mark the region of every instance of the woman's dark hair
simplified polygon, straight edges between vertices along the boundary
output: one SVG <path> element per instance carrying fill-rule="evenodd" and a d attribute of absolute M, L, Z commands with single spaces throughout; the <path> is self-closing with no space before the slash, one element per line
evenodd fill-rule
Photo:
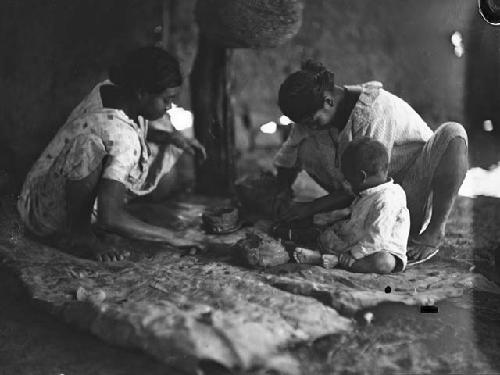
<path fill-rule="evenodd" d="M 308 116 L 312 115 L 318 110 L 323 107 L 323 96 L 325 90 L 333 90 L 335 84 L 334 73 L 329 71 L 321 63 L 309 60 L 302 64 L 301 70 L 290 74 L 280 86 L 278 103 L 282 113 L 290 118 L 293 122 L 299 122 Z"/>
<path fill-rule="evenodd" d="M 388 155 L 387 148 L 380 142 L 369 137 L 361 137 L 349 143 L 341 157 L 341 169 L 343 174 L 345 175 L 353 171 L 364 170 L 368 176 L 376 175 L 380 172 L 386 172 L 388 168 Z"/>
<path fill-rule="evenodd" d="M 115 85 L 132 90 L 137 90 L 141 89 L 154 94 L 161 93 L 166 89 L 180 86 L 182 82 L 179 63 L 177 59 L 161 48 L 152 46 L 148 47 L 143 47 L 132 51 L 125 56 L 118 65 L 112 66 L 109 70 L 109 78 Z"/>

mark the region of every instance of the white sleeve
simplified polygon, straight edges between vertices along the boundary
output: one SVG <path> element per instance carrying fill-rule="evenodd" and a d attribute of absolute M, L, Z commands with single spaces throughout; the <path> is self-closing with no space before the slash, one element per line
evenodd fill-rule
<path fill-rule="evenodd" d="M 420 116 L 410 105 L 400 98 L 382 89 L 371 105 L 363 108 L 359 123 L 353 130 L 353 139 L 365 136 L 378 140 L 386 146 L 390 161 L 392 154 L 392 150 L 395 145 L 417 142 L 425 143 L 433 134 L 431 130 Z"/>

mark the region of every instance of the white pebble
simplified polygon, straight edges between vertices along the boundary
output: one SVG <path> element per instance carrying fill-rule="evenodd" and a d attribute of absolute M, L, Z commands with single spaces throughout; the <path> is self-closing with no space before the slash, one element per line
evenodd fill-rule
<path fill-rule="evenodd" d="M 366 312 L 363 316 L 367 324 L 370 324 L 374 318 L 374 314 L 371 312 Z"/>
<path fill-rule="evenodd" d="M 76 293 L 76 298 L 78 301 L 82 301 L 89 302 L 96 304 L 100 304 L 106 299 L 106 295 L 105 291 L 101 289 L 89 290 L 86 289 L 80 286 L 77 290 Z"/>

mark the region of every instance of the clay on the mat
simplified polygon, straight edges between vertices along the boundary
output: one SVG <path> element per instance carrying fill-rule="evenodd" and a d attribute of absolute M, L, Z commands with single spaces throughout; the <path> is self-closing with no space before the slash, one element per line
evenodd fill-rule
<path fill-rule="evenodd" d="M 222 232 L 230 230 L 234 228 L 238 225 L 239 216 L 238 209 L 233 207 L 219 207 L 206 210 L 202 215 L 202 221 L 204 226 L 207 231 L 215 233 Z"/>
<path fill-rule="evenodd" d="M 252 267 L 269 267 L 287 263 L 289 260 L 289 255 L 280 241 L 278 241 L 263 233 L 247 233 L 246 237 L 237 242 L 234 247 L 238 256 L 239 256 L 244 263 Z"/>

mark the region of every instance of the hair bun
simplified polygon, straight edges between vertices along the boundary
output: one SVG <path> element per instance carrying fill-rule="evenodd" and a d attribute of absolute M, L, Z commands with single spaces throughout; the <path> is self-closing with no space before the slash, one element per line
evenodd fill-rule
<path fill-rule="evenodd" d="M 322 63 L 309 59 L 302 64 L 302 71 L 303 71 L 312 75 L 312 78 L 317 86 L 319 87 L 320 91 L 322 91 L 333 86 L 335 80 L 334 73 L 328 70 Z"/>
<path fill-rule="evenodd" d="M 129 90 L 144 90 L 150 93 L 158 94 L 163 92 L 167 88 L 172 88 L 180 86 L 182 82 L 182 77 L 178 60 L 160 47 L 148 46 L 135 49 L 129 52 L 116 63 L 109 68 L 108 73 L 109 79 L 116 85 Z"/>
<path fill-rule="evenodd" d="M 303 70 L 314 74 L 317 75 L 321 74 L 327 71 L 326 67 L 321 63 L 317 61 L 311 60 L 313 59 L 309 59 L 302 63 L 301 68 Z"/>

